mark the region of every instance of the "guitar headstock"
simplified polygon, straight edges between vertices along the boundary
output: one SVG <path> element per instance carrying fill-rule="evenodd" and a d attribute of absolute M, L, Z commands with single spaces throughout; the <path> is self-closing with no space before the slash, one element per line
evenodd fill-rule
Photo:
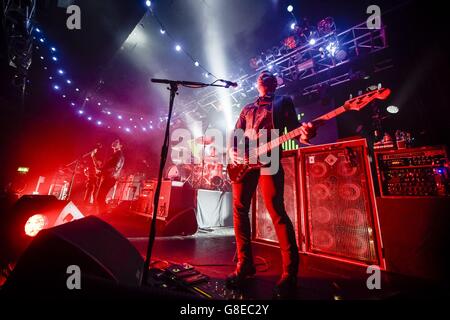
<path fill-rule="evenodd" d="M 345 109 L 358 111 L 365 107 L 368 104 L 374 101 L 375 100 L 385 100 L 389 96 L 391 92 L 390 89 L 386 88 L 382 88 L 367 93 L 351 99 L 347 100 L 344 104 Z"/>

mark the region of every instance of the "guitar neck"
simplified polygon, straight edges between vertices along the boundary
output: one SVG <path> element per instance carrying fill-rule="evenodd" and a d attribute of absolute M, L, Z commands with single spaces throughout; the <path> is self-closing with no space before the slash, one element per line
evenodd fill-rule
<path fill-rule="evenodd" d="M 257 151 L 258 157 L 277 147 L 288 141 L 297 137 L 301 135 L 301 127 L 299 127 L 281 136 L 274 139 L 269 142 L 258 147 L 258 153 Z M 325 121 L 330 120 L 342 114 L 347 111 L 347 108 L 343 105 L 311 121 L 312 124 L 316 127 L 323 125 Z"/>

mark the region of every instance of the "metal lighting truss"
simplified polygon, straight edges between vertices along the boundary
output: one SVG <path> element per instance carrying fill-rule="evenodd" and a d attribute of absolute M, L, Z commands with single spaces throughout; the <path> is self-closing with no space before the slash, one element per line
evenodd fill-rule
<path fill-rule="evenodd" d="M 254 73 L 242 76 L 235 80 L 239 85 L 236 89 L 230 89 L 229 94 L 233 109 L 233 113 L 238 113 L 244 104 L 254 99 L 257 95 L 255 88 L 256 79 L 261 70 L 271 70 L 279 79 L 280 87 L 309 79 L 313 82 L 303 87 L 299 93 L 306 95 L 315 91 L 322 84 L 333 86 L 349 81 L 353 75 L 349 68 L 340 67 L 359 57 L 363 59 L 364 57 L 382 50 L 388 47 L 386 39 L 385 26 L 378 29 L 369 29 L 365 22 L 339 33 L 333 32 L 316 39 L 314 44 L 307 43 L 287 52 L 285 48 L 281 47 L 277 50 L 273 50 L 274 54 L 266 55 L 264 64 L 258 67 Z M 177 119 L 187 113 L 205 115 L 212 109 L 219 111 L 230 106 L 222 106 L 217 88 L 206 92 L 192 100 L 179 104 L 177 113 L 173 119 Z M 391 67 L 389 59 L 374 65 L 375 71 L 379 71 Z M 329 77 L 326 72 L 333 70 L 333 76 Z"/>
<path fill-rule="evenodd" d="M 32 61 L 32 57 L 33 43 L 31 34 L 32 30 L 32 18 L 35 12 L 36 4 L 35 0 L 4 0 L 2 3 L 2 27 L 7 46 L 8 65 L 15 69 L 13 79 L 13 84 L 19 87 L 24 91 L 25 89 L 27 73 Z"/>

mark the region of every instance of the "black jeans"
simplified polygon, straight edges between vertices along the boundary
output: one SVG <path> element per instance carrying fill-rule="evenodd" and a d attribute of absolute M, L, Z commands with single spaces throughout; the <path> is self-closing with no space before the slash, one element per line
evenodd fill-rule
<path fill-rule="evenodd" d="M 262 196 L 275 228 L 281 251 L 283 267 L 283 274 L 288 275 L 297 275 L 299 262 L 299 257 L 294 228 L 292 223 L 286 212 L 284 204 L 284 172 L 281 166 L 276 175 L 261 175 L 259 170 L 252 171 L 247 174 L 241 182 L 232 184 L 233 198 L 233 211 L 234 227 L 237 247 L 238 267 L 244 264 L 253 263 L 253 259 L 251 247 L 251 229 L 249 215 L 251 200 L 259 183 Z"/>

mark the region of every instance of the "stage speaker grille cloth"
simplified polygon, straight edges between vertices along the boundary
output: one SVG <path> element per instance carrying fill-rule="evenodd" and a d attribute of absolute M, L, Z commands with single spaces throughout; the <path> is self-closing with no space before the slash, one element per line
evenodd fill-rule
<path fill-rule="evenodd" d="M 380 241 L 377 237 L 378 231 L 378 219 L 375 207 L 375 201 L 368 160 L 364 139 L 349 142 L 310 147 L 301 150 L 300 164 L 302 181 L 303 203 L 304 216 L 306 220 L 307 252 L 319 253 L 372 264 L 379 264 L 377 245 Z"/>

